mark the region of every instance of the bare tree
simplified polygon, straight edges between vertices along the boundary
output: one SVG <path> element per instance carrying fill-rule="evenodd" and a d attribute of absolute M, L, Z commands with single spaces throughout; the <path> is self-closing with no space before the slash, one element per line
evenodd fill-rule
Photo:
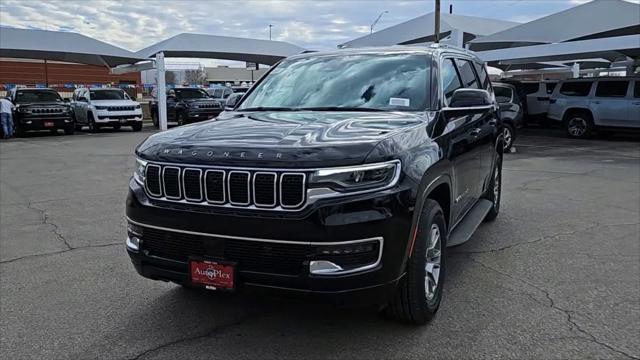
<path fill-rule="evenodd" d="M 197 68 L 199 69 L 187 70 L 185 72 L 185 82 L 188 84 L 202 84 L 205 82 L 206 78 L 206 73 L 203 68 Z"/>

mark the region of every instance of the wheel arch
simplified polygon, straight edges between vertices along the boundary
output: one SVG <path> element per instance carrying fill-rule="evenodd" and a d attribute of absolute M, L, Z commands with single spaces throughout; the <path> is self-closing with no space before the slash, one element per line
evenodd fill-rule
<path fill-rule="evenodd" d="M 571 114 L 576 113 L 588 113 L 591 117 L 592 121 L 594 117 L 592 111 L 590 108 L 586 107 L 579 106 L 579 107 L 574 106 L 566 109 L 563 113 L 562 117 L 562 121 L 565 122 L 568 120 L 568 116 Z"/>

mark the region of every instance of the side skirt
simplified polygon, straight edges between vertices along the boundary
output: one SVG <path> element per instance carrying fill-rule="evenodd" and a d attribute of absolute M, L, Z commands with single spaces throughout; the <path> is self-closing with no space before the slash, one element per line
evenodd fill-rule
<path fill-rule="evenodd" d="M 460 245 L 469 240 L 472 236 L 477 228 L 481 224 L 493 205 L 492 202 L 486 199 L 480 199 L 457 225 L 453 230 L 450 235 L 447 243 L 448 247 Z"/>

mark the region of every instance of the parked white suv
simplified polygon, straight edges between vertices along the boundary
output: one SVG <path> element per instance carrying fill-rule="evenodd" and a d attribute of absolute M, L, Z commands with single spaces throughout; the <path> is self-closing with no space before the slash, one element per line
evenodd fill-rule
<path fill-rule="evenodd" d="M 640 130 L 640 77 L 609 77 L 607 78 L 587 78 L 566 80 L 560 83 L 552 95 L 548 112 L 548 118 L 562 126 L 570 137 L 579 138 L 588 137 L 591 131 L 596 129 L 610 131 L 634 129 Z"/>
<path fill-rule="evenodd" d="M 73 115 L 75 116 L 76 130 L 80 130 L 84 126 L 88 126 L 91 132 L 95 132 L 101 127 L 112 127 L 119 130 L 121 126 L 131 126 L 134 131 L 140 131 L 142 127 L 143 114 L 140 104 L 132 100 L 122 89 L 114 88 L 79 88 L 74 91 L 72 105 Z"/>

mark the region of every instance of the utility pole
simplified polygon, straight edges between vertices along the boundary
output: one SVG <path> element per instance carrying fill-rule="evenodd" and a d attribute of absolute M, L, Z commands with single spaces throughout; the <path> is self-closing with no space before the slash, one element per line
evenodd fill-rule
<path fill-rule="evenodd" d="M 273 25 L 271 24 L 269 24 L 269 40 L 272 40 L 272 29 Z"/>
<path fill-rule="evenodd" d="M 439 43 L 440 39 L 440 0 L 435 0 L 435 10 L 434 14 L 435 20 L 435 29 L 434 33 L 435 39 L 434 43 Z"/>
<path fill-rule="evenodd" d="M 381 12 L 374 22 L 370 25 L 370 35 L 371 33 L 372 35 L 374 26 L 378 23 L 382 16 L 386 13 L 388 13 L 388 11 L 384 10 L 386 11 Z"/>

